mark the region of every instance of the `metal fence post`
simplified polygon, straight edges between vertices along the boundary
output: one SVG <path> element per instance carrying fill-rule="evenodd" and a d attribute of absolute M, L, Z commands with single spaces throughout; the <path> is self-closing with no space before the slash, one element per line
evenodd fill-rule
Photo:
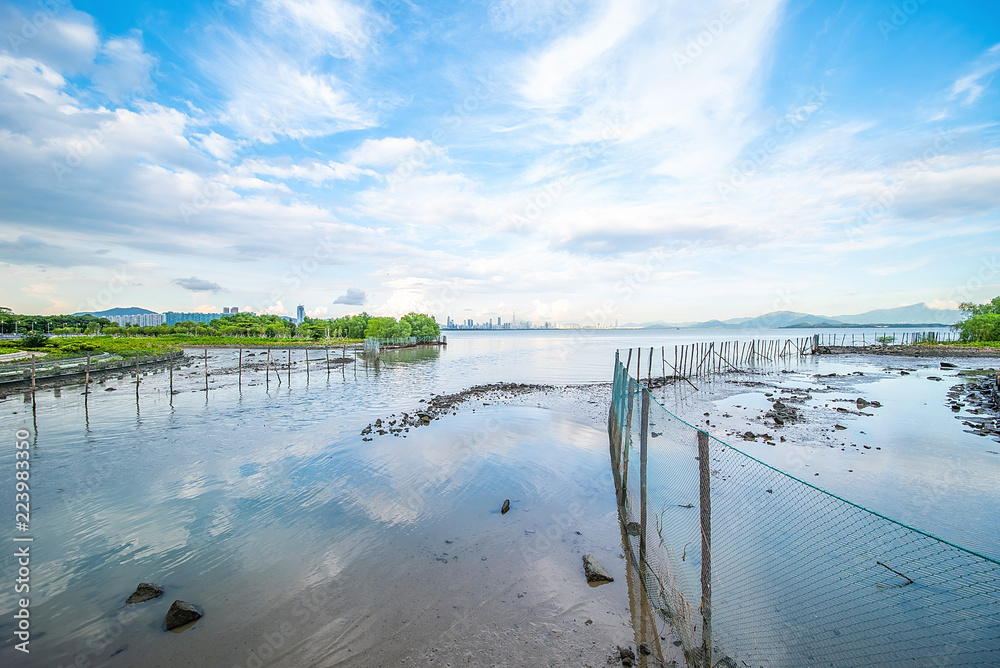
<path fill-rule="evenodd" d="M 701 577 L 702 599 L 701 607 L 703 624 L 702 629 L 702 659 L 704 668 L 711 668 L 712 660 L 711 581 L 712 577 L 711 558 L 711 515 L 710 480 L 709 437 L 706 432 L 699 430 L 697 435 L 699 459 L 701 544 Z"/>

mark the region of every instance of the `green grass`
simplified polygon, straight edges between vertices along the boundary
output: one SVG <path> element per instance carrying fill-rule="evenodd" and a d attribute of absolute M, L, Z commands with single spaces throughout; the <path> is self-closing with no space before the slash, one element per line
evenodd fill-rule
<path fill-rule="evenodd" d="M 358 340 L 336 339 L 314 341 L 305 339 L 250 337 L 202 336 L 193 335 L 174 334 L 166 336 L 152 337 L 80 336 L 72 337 L 54 337 L 49 339 L 43 347 L 23 348 L 18 340 L 0 342 L 0 354 L 28 350 L 45 353 L 52 358 L 77 357 L 89 351 L 96 353 L 104 352 L 123 355 L 167 353 L 185 348 L 203 348 L 207 347 L 224 348 L 270 347 L 275 348 L 320 348 L 326 346 L 333 348 L 358 342 Z"/>

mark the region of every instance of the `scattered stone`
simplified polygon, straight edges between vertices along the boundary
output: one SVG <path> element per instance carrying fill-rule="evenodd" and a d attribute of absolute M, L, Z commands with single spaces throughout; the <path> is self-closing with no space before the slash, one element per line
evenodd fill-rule
<path fill-rule="evenodd" d="M 859 410 L 863 409 L 871 405 L 870 402 L 860 397 L 856 399 L 856 405 Z"/>
<path fill-rule="evenodd" d="M 834 427 L 835 430 L 844 430 L 848 429 L 846 427 L 839 424 L 835 424 Z"/>
<path fill-rule="evenodd" d="M 626 534 L 633 536 L 641 536 L 641 527 L 640 523 L 633 521 L 629 521 L 626 526 Z"/>
<path fill-rule="evenodd" d="M 653 652 L 646 643 L 640 643 L 638 648 L 640 654 L 645 655 L 649 655 Z"/>
<path fill-rule="evenodd" d="M 510 511 L 510 500 L 508 499 L 503 502 L 501 509 L 501 514 L 503 515 Z"/>
<path fill-rule="evenodd" d="M 175 600 L 168 611 L 165 618 L 165 625 L 167 630 L 173 630 L 196 621 L 202 617 L 202 614 L 190 604 L 179 600 Z"/>
<path fill-rule="evenodd" d="M 938 381 L 942 381 L 943 380 L 941 377 L 933 376 L 927 376 L 928 380 Z"/>
<path fill-rule="evenodd" d="M 591 555 L 588 554 L 583 556 L 583 562 L 585 574 L 588 583 L 607 583 L 612 582 L 615 580 L 602 565 Z"/>
<path fill-rule="evenodd" d="M 148 583 L 140 583 L 132 594 L 127 598 L 126 603 L 131 604 L 140 603 L 157 598 L 164 593 L 163 589 L 155 585 Z"/>
<path fill-rule="evenodd" d="M 940 368 L 945 369 L 952 369 L 957 368 L 957 365 L 947 362 L 940 362 Z"/>
<path fill-rule="evenodd" d="M 623 667 L 629 668 L 635 665 L 635 654 L 631 648 L 623 648 L 619 646 L 618 648 L 619 659 Z"/>

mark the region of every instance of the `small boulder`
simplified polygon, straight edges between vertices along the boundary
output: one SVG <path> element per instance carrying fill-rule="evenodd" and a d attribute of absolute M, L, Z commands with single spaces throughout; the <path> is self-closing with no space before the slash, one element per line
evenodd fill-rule
<path fill-rule="evenodd" d="M 510 500 L 508 499 L 503 502 L 501 509 L 501 514 L 504 515 L 510 510 Z"/>
<path fill-rule="evenodd" d="M 167 630 L 172 630 L 196 621 L 203 615 L 190 604 L 179 600 L 175 600 L 168 611 L 165 618 L 165 625 Z"/>
<path fill-rule="evenodd" d="M 157 598 L 164 593 L 163 589 L 155 585 L 148 583 L 140 583 L 132 594 L 127 598 L 126 603 L 131 604 L 140 603 Z"/>
<path fill-rule="evenodd" d="M 856 405 L 859 410 L 868 407 L 871 403 L 866 400 L 860 397 L 856 399 Z"/>
<path fill-rule="evenodd" d="M 957 368 L 957 365 L 947 362 L 940 362 L 940 368 L 945 369 L 952 369 Z"/>
<path fill-rule="evenodd" d="M 583 556 L 583 562 L 586 578 L 588 583 L 603 583 L 612 582 L 615 580 L 602 565 L 591 555 L 588 554 Z"/>
<path fill-rule="evenodd" d="M 629 668 L 635 665 L 636 656 L 631 648 L 623 648 L 619 646 L 618 649 L 620 664 L 625 668 Z"/>

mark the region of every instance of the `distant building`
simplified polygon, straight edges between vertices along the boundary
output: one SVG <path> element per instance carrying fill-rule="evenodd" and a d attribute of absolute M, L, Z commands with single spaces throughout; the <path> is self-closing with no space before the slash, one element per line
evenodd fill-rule
<path fill-rule="evenodd" d="M 201 323 L 208 323 L 221 318 L 229 313 L 202 313 L 176 312 L 168 311 L 163 315 L 165 318 L 165 324 L 170 325 L 174 325 L 181 322 L 191 321 Z"/>
<path fill-rule="evenodd" d="M 230 314 L 230 307 L 224 307 L 223 310 L 223 314 Z"/>
<path fill-rule="evenodd" d="M 299 304 L 297 307 L 296 321 L 300 324 L 304 322 L 305 318 L 305 314 L 304 305 Z"/>
<path fill-rule="evenodd" d="M 102 317 L 123 327 L 127 325 L 137 326 L 141 327 L 156 326 L 164 324 L 166 319 L 164 314 L 156 313 L 143 313 L 145 314 L 102 316 Z"/>
<path fill-rule="evenodd" d="M 235 314 L 239 313 L 239 307 L 233 306 L 234 307 L 230 307 L 230 314 Z"/>

